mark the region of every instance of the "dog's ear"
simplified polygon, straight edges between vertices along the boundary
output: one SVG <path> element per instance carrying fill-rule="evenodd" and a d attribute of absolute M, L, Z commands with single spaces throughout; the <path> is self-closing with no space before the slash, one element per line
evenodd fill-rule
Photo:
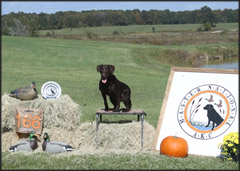
<path fill-rule="evenodd" d="M 213 105 L 209 104 L 208 107 L 208 108 L 211 112 L 213 109 Z"/>
<path fill-rule="evenodd" d="M 97 72 L 100 72 L 102 65 L 97 65 L 97 66 L 96 69 L 97 67 Z"/>
<path fill-rule="evenodd" d="M 114 73 L 115 69 L 115 66 L 111 65 L 109 65 L 110 72 L 113 73 Z"/>

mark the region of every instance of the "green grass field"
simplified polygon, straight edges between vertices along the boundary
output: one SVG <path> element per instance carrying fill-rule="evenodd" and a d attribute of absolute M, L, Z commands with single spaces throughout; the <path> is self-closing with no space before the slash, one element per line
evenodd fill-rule
<path fill-rule="evenodd" d="M 109 26 L 103 27 L 105 26 L 97 27 L 76 28 L 71 28 L 56 30 L 39 30 L 39 34 L 44 36 L 48 31 L 51 35 L 53 31 L 56 36 L 60 35 L 79 35 L 86 34 L 86 30 L 87 31 L 94 33 L 98 35 L 109 35 L 113 34 L 114 30 L 121 34 L 126 34 L 137 33 L 135 34 L 142 33 L 152 33 L 152 27 L 155 27 L 155 32 L 161 32 L 165 31 L 169 32 L 174 31 L 172 32 L 192 31 L 197 31 L 197 29 L 202 25 L 200 24 L 178 24 L 176 25 L 173 24 L 169 25 L 139 25 L 119 26 Z M 238 23 L 218 23 L 215 28 L 212 28 L 212 30 L 238 30 Z"/>
<path fill-rule="evenodd" d="M 158 154 L 159 153 L 142 153 L 138 152 L 140 153 L 130 155 L 128 154 L 121 154 L 121 155 L 112 153 L 101 155 L 103 154 L 91 155 L 82 155 L 76 156 L 76 155 L 65 157 L 61 157 L 45 153 L 40 153 L 33 157 L 30 155 L 14 154 L 4 153 L 2 156 L 2 169 L 15 169 L 19 170 L 28 169 L 28 170 L 39 169 L 68 170 L 66 169 L 79 170 L 238 170 L 238 163 L 235 163 L 227 161 L 222 161 L 218 158 L 210 157 L 193 156 L 189 156 L 186 158 L 173 158 Z"/>
<path fill-rule="evenodd" d="M 3 37 L 2 66 L 2 93 L 7 93 L 19 86 L 30 85 L 31 81 L 35 81 L 37 85 L 37 89 L 40 94 L 42 84 L 51 80 L 59 83 L 62 89 L 62 94 L 69 94 L 72 99 L 81 106 L 83 113 L 81 122 L 90 121 L 98 108 L 104 108 L 102 97 L 98 87 L 100 76 L 96 69 L 97 64 L 112 64 L 116 66 L 115 73 L 118 79 L 128 84 L 132 90 L 132 98 L 133 108 L 141 108 L 149 114 L 149 121 L 152 125 L 156 126 L 161 106 L 161 104 L 168 78 L 170 67 L 163 64 L 159 61 L 153 59 L 149 54 L 148 48 L 153 48 L 149 46 L 144 47 L 128 44 L 87 41 L 67 40 L 54 40 L 31 38 L 7 37 Z"/>
<path fill-rule="evenodd" d="M 62 94 L 68 94 L 75 102 L 79 104 L 83 114 L 80 122 L 90 122 L 97 109 L 104 107 L 102 98 L 98 86 L 100 75 L 96 70 L 97 64 L 111 64 L 116 66 L 115 74 L 119 80 L 128 84 L 132 91 L 132 108 L 142 108 L 148 115 L 144 118 L 147 122 L 156 127 L 166 87 L 171 66 L 185 66 L 184 60 L 182 63 L 174 63 L 172 58 L 165 56 L 161 56 L 162 51 L 170 48 L 177 49 L 185 49 L 197 50 L 200 48 L 204 49 L 208 45 L 187 46 L 182 47 L 174 46 L 164 46 L 142 45 L 96 41 L 56 39 L 14 37 L 2 36 L 2 95 L 18 87 L 29 85 L 34 80 L 40 95 L 41 87 L 46 81 L 55 81 L 60 84 L 62 90 Z M 171 158 L 157 154 L 148 153 L 130 154 L 87 155 L 72 156 L 66 157 L 56 157 L 53 155 L 40 153 L 35 155 L 13 154 L 5 151 L 2 155 L 2 169 L 106 169 L 208 169 L 221 169 L 225 170 L 234 169 L 238 169 L 238 163 L 231 162 L 212 157 L 189 156 L 185 159 L 177 158 Z M 118 118 L 109 116 L 107 120 L 117 120 Z M 221 46 L 219 45 L 209 45 L 210 46 Z M 233 46 L 238 45 L 235 42 Z M 125 119 L 129 119 L 128 115 Z M 180 62 L 182 59 L 176 61 Z"/>

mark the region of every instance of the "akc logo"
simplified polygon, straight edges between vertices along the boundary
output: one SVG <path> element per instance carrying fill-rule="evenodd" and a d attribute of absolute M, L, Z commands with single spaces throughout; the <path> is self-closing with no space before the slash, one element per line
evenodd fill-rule
<path fill-rule="evenodd" d="M 180 104 L 178 109 L 177 118 L 180 125 L 184 132 L 190 136 L 197 139 L 205 140 L 214 138 L 219 136 L 225 132 L 230 128 L 233 123 L 236 116 L 237 111 L 237 107 L 236 102 L 232 94 L 225 88 L 221 86 L 212 84 L 208 84 L 197 87 L 193 89 L 185 95 Z"/>

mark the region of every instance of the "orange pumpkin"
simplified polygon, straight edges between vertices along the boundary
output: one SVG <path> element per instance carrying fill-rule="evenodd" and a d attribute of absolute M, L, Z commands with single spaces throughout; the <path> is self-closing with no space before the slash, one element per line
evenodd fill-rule
<path fill-rule="evenodd" d="M 186 140 L 180 137 L 173 136 L 169 136 L 165 138 L 164 138 L 162 142 L 161 141 L 160 150 L 161 154 L 167 155 L 171 157 L 186 157 L 188 153 L 188 145 Z"/>

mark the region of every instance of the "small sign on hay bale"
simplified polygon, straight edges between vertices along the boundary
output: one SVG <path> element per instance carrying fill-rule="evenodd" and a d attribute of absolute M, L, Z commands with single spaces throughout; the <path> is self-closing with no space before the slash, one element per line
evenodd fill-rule
<path fill-rule="evenodd" d="M 80 117 L 81 113 L 79 105 L 74 102 L 69 96 L 70 95 L 61 95 L 59 98 L 55 99 L 45 100 L 44 98 L 40 97 L 30 101 L 21 101 L 21 100 L 10 97 L 6 94 L 2 96 L 2 131 L 4 132 L 12 130 L 16 129 L 15 128 L 15 108 L 18 106 L 23 108 L 40 109 L 44 112 L 43 127 L 44 128 L 59 127 L 63 128 L 67 130 L 72 130 L 79 126 L 80 122 Z"/>
<path fill-rule="evenodd" d="M 21 133 L 29 133 L 33 131 L 37 132 L 35 133 L 41 135 L 42 133 L 42 129 L 43 111 L 38 109 L 30 109 L 18 107 L 16 107 L 16 112 L 15 121 L 16 131 L 18 134 Z"/>

